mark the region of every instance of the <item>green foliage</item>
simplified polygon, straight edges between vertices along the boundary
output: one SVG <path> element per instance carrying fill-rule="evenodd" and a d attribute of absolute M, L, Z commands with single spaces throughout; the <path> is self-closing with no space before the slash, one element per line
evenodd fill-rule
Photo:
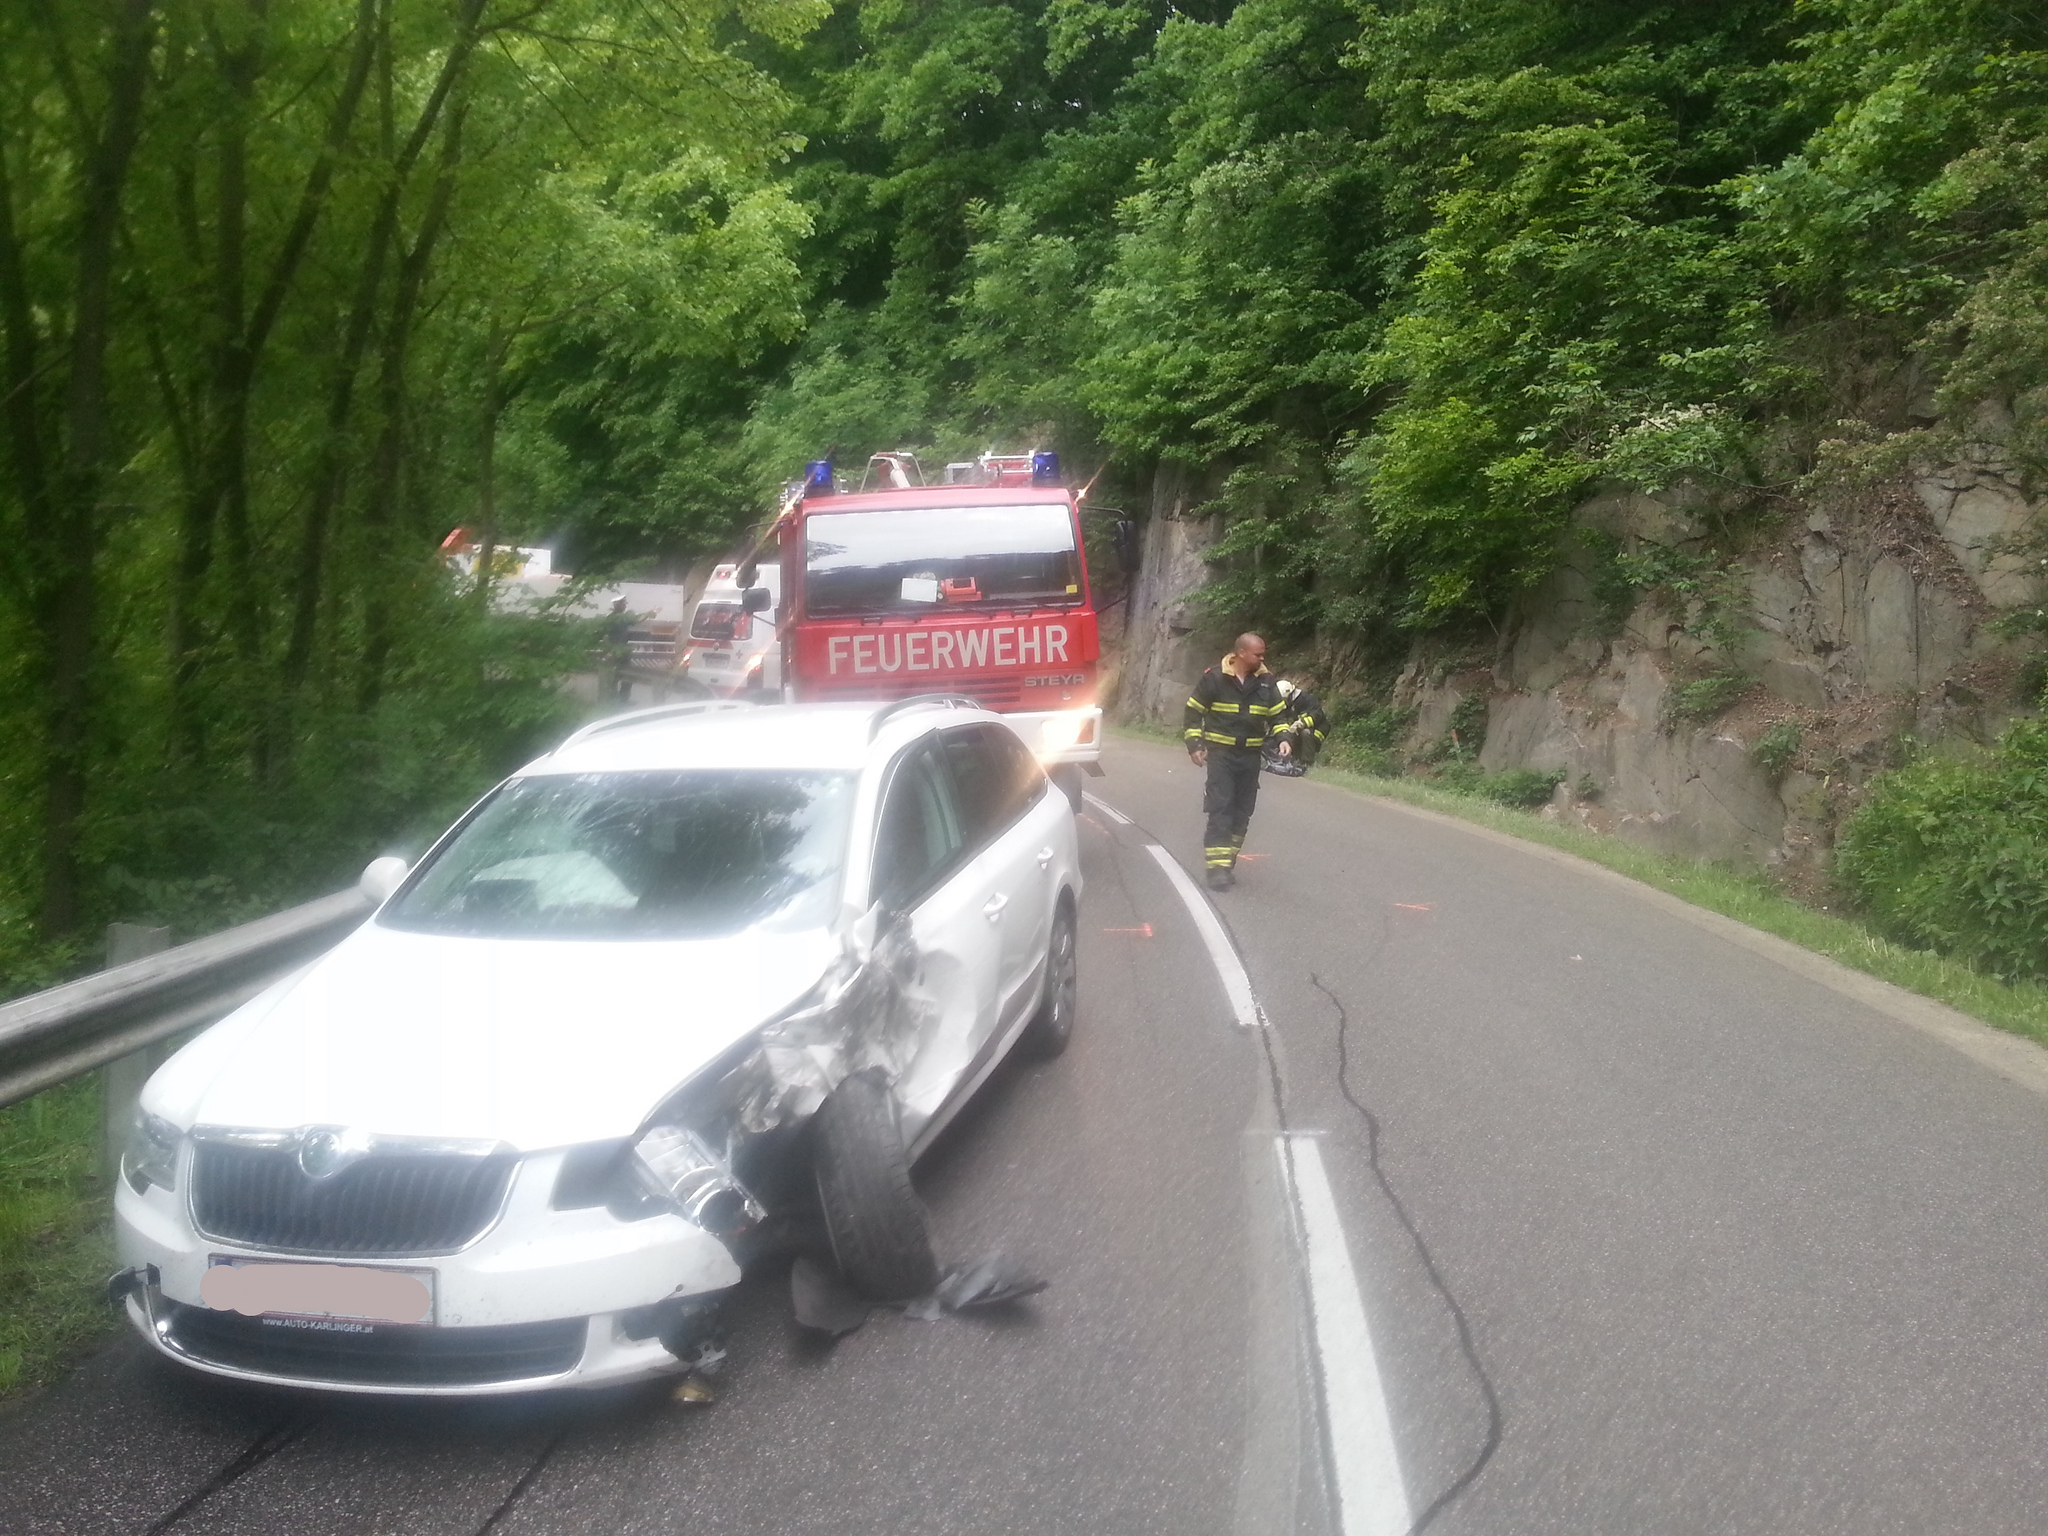
<path fill-rule="evenodd" d="M 1672 686 L 1665 701 L 1665 716 L 1668 723 L 1705 724 L 1716 718 L 1754 686 L 1754 680 L 1743 673 L 1721 673 L 1678 683 Z"/>
<path fill-rule="evenodd" d="M 1515 809 L 1533 810 L 1547 803 L 1566 776 L 1562 770 L 1511 769 L 1489 774 L 1472 762 L 1460 759 L 1446 762 L 1438 769 L 1431 782 L 1438 787 L 1460 794 L 1480 798 Z"/>
<path fill-rule="evenodd" d="M 1416 630 L 1481 623 L 1552 567 L 1571 504 L 1602 479 L 1654 490 L 1689 482 L 1739 498 L 1810 466 L 1816 419 L 1864 412 L 1864 435 L 1897 434 L 1904 399 L 1879 377 L 1913 344 L 1957 415 L 1990 394 L 2020 406 L 2004 433 L 2026 464 L 2048 381 L 2048 90 L 2039 18 L 1975 0 L 1653 7 L 1554 0 L 1432 0 L 1363 9 L 1337 0 L 1257 0 L 1215 9 L 1102 0 L 866 5 L 832 20 L 781 73 L 810 137 L 790 186 L 808 214 L 812 328 L 792 359 L 771 358 L 747 428 L 755 463 L 788 465 L 830 443 L 850 455 L 897 443 L 1051 440 L 1134 490 L 1164 459 L 1209 472 L 1227 528 L 1209 600 L 1219 612 L 1288 637 L 1334 633 L 1392 653 Z M 1611 632 L 1623 603 L 1664 587 L 1705 641 L 1733 607 L 1710 591 L 1717 555 L 1636 550 L 1601 573 L 1600 609 Z"/>
<path fill-rule="evenodd" d="M 1845 826 L 1837 845 L 1836 872 L 1841 884 L 1881 930 L 1903 942 L 1952 955 L 2004 977 L 2048 978 L 2048 722 L 2022 721 L 2010 728 L 1995 751 L 1977 758 L 1928 757 L 1884 775 L 1873 784 L 1869 800 Z"/>
<path fill-rule="evenodd" d="M 1549 802 L 1556 788 L 1567 776 L 1563 770 L 1510 769 L 1490 776 L 1481 791 L 1486 797 L 1506 806 L 1533 809 Z"/>
<path fill-rule="evenodd" d="M 51 1381 L 71 1354 L 113 1326 L 101 1285 L 113 1262 L 99 1158 L 101 1105 L 98 1074 L 86 1076 L 0 1111 L 0 1290 L 8 1299 L 0 1314 L 0 1398 Z"/>
<path fill-rule="evenodd" d="M 1751 750 L 1751 757 L 1774 778 L 1781 778 L 1794 760 L 1802 744 L 1804 731 L 1797 720 L 1783 720 L 1773 724 L 1761 735 Z"/>
<path fill-rule="evenodd" d="M 1389 775 L 1401 773 L 1403 767 L 1401 750 L 1415 723 L 1416 708 L 1382 704 L 1349 716 L 1340 716 L 1331 731 L 1323 757 L 1332 763 L 1360 772 Z"/>
<path fill-rule="evenodd" d="M 813 226 L 781 174 L 796 145 L 789 95 L 745 53 L 795 50 L 825 12 L 820 0 L 690 0 L 644 8 L 597 0 L 278 0 L 266 5 L 0 9 L 0 663 L 0 988 L 33 987 L 91 958 L 85 934 L 110 917 L 160 917 L 188 933 L 339 882 L 384 840 L 417 836 L 563 721 L 562 679 L 588 664 L 589 636 L 554 617 L 492 618 L 490 591 L 450 579 L 436 550 L 457 521 L 500 543 L 552 543 L 560 570 L 689 557 L 724 544 L 761 509 L 743 432 L 758 391 L 744 373 L 792 342 L 803 324 L 797 250 Z"/>
<path fill-rule="evenodd" d="M 1453 708 L 1442 736 L 1424 752 L 1424 761 L 1461 764 L 1475 762 L 1484 746 L 1489 705 L 1489 700 L 1483 692 L 1475 691 L 1461 697 Z"/>
<path fill-rule="evenodd" d="M 1403 743 L 1413 728 L 1417 712 L 1413 706 L 1379 705 L 1363 715 L 1337 722 L 1331 738 L 1334 743 L 1382 752 L 1394 751 Z"/>

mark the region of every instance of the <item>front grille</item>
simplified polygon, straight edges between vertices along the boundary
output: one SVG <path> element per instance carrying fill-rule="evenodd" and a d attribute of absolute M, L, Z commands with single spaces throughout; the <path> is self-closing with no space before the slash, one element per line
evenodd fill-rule
<path fill-rule="evenodd" d="M 379 1326 L 363 1332 L 339 1331 L 285 1319 L 255 1318 L 167 1301 L 158 1303 L 175 1348 L 203 1362 L 304 1381 L 404 1387 L 471 1387 L 557 1376 L 574 1368 L 581 1360 L 587 1332 L 586 1319 L 575 1318 L 514 1325 L 454 1328 Z"/>
<path fill-rule="evenodd" d="M 268 1147 L 199 1140 L 194 1149 L 191 1200 L 195 1225 L 208 1237 L 267 1250 L 307 1254 L 396 1256 L 454 1251 L 468 1244 L 492 1224 L 503 1201 L 518 1159 L 511 1155 L 468 1156 L 439 1153 L 375 1152 L 325 1179 L 315 1180 L 302 1171 L 295 1146 Z"/>

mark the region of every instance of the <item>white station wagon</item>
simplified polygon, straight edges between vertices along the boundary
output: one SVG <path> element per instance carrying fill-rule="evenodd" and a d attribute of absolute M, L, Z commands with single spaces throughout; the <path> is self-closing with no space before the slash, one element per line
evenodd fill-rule
<path fill-rule="evenodd" d="M 412 869 L 381 859 L 363 877 L 379 911 L 341 944 L 184 1047 L 148 1081 L 117 1189 L 118 1296 L 156 1349 L 197 1369 L 246 1380 L 362 1392 L 477 1393 L 605 1384 L 683 1369 L 754 1243 L 781 1221 L 821 1220 L 847 1280 L 883 1300 L 927 1292 L 938 1277 L 907 1169 L 1015 1045 L 1045 1057 L 1064 1049 L 1076 1009 L 1075 931 L 1081 883 L 1071 807 L 1002 718 L 952 698 L 882 705 L 659 707 L 591 725 L 493 790 Z"/>

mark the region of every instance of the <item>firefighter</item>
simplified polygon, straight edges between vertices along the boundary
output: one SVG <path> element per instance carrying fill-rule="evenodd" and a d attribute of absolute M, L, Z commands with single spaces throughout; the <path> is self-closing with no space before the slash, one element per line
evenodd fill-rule
<path fill-rule="evenodd" d="M 1204 852 L 1207 883 L 1215 891 L 1234 885 L 1234 864 L 1242 848 L 1256 801 L 1264 744 L 1286 708 L 1276 680 L 1265 666 L 1266 642 L 1254 633 L 1240 635 L 1231 654 L 1202 674 L 1185 708 L 1184 738 L 1192 762 L 1207 771 L 1203 807 L 1207 817 Z M 1291 752 L 1291 744 L 1283 743 L 1283 753 Z"/>
<path fill-rule="evenodd" d="M 1264 771 L 1285 777 L 1300 777 L 1306 775 L 1326 741 L 1329 723 L 1320 701 L 1306 687 L 1282 678 L 1276 686 L 1285 706 L 1282 720 L 1270 734 L 1264 749 Z"/>

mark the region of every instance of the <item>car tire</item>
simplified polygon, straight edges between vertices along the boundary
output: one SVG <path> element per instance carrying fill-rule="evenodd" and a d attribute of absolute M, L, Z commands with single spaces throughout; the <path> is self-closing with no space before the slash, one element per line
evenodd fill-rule
<path fill-rule="evenodd" d="M 814 1117 L 816 1187 L 829 1240 L 842 1274 L 858 1291 L 875 1300 L 896 1301 L 929 1293 L 940 1279 L 922 1208 L 912 1186 L 896 1106 L 888 1082 L 878 1067 L 852 1073 L 830 1094 Z"/>
<path fill-rule="evenodd" d="M 1048 952 L 1045 987 L 1040 1006 L 1018 1039 L 1019 1050 L 1033 1059 L 1049 1060 L 1062 1054 L 1070 1042 L 1078 1002 L 1077 925 L 1072 899 L 1063 896 L 1056 912 Z"/>
<path fill-rule="evenodd" d="M 1083 775 L 1080 766 L 1072 764 L 1059 764 L 1050 769 L 1051 780 L 1067 797 L 1075 814 L 1080 814 L 1083 808 Z"/>

